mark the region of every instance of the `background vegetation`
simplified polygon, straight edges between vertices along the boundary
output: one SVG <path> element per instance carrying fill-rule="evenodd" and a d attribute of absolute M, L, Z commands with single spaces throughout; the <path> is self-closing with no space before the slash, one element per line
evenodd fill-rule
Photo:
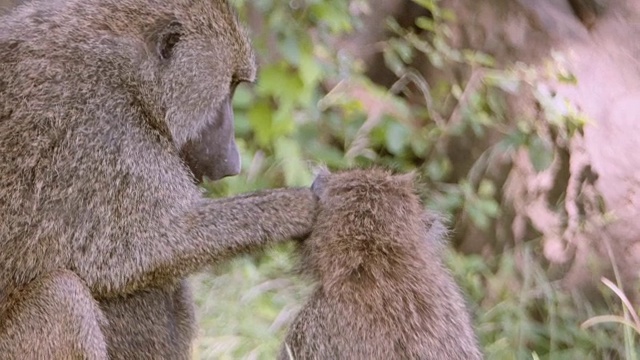
<path fill-rule="evenodd" d="M 260 64 L 258 82 L 252 86 L 241 85 L 235 97 L 236 131 L 243 158 L 243 174 L 206 187 L 211 196 L 226 196 L 262 188 L 311 185 L 313 165 L 324 164 L 334 169 L 381 164 L 401 171 L 418 170 L 426 206 L 449 216 L 452 224 L 469 224 L 499 241 L 478 251 L 462 253 L 455 250 L 459 244 L 454 241 L 448 260 L 468 298 L 487 359 L 634 359 L 639 348 L 631 326 L 603 322 L 587 328 L 580 324 L 597 315 L 620 314 L 622 318 L 597 318 L 593 321 L 633 319 L 621 304 L 621 294 L 602 286 L 602 299 L 596 305 L 550 281 L 546 264 L 540 258 L 541 245 L 535 235 L 522 244 L 507 241 L 493 224 L 505 215 L 499 187 L 490 170 L 511 156 L 526 154 L 537 172 L 549 168 L 574 134 L 580 133 L 586 119 L 572 107 L 556 98 L 544 85 L 549 81 L 571 84 L 577 80 L 557 62 L 550 62 L 545 71 L 522 64 L 504 67 L 486 54 L 453 46 L 448 24 L 458 20 L 453 12 L 441 7 L 436 0 L 415 0 L 428 14 L 406 28 L 390 17 L 383 26 L 393 35 L 375 46 L 383 55 L 385 65 L 399 80 L 388 88 L 373 81 L 361 62 L 342 51 L 341 41 L 361 25 L 358 15 L 376 5 L 362 0 L 294 0 L 287 2 L 273 0 L 235 1 L 242 18 L 251 26 Z M 194 278 L 201 325 L 195 356 L 204 359 L 272 359 L 277 351 L 287 324 L 303 300 L 309 286 L 292 275 L 292 245 L 287 244 L 235 260 Z M 466 68 L 470 76 L 455 82 L 428 83 L 414 65 L 425 61 L 436 71 L 446 72 L 454 64 Z M 533 96 L 541 107 L 542 117 L 512 117 L 504 101 L 511 96 Z M 488 144 L 465 155 L 464 167 L 450 149 L 462 141 Z M 564 197 L 559 196 L 555 205 L 561 208 Z"/>

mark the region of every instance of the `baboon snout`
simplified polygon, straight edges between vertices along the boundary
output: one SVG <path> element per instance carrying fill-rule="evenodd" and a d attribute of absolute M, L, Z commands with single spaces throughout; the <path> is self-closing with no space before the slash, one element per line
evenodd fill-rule
<path fill-rule="evenodd" d="M 241 168 L 241 164 L 240 155 L 235 141 L 234 132 L 234 118 L 231 103 L 231 98 L 229 97 L 222 102 L 216 113 L 215 119 L 209 122 L 200 132 L 200 136 L 187 142 L 181 149 L 181 155 L 187 165 L 198 182 L 202 182 L 205 176 L 212 181 L 218 180 L 228 176 L 239 175 Z"/>

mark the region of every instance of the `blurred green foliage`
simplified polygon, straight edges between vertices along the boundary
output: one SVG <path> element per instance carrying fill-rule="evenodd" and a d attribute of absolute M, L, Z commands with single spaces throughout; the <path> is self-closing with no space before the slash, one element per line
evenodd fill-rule
<path fill-rule="evenodd" d="M 486 172 L 497 156 L 525 150 L 537 172 L 549 167 L 561 147 L 585 124 L 585 118 L 541 85 L 549 78 L 569 83 L 577 80 L 556 66 L 544 74 L 522 65 L 500 70 L 490 56 L 478 52 L 450 47 L 448 22 L 456 20 L 453 13 L 440 7 L 437 0 L 414 0 L 429 11 L 430 17 L 418 17 L 415 29 L 404 29 L 393 19 L 388 19 L 387 28 L 394 36 L 380 45 L 386 65 L 399 79 L 389 90 L 372 82 L 363 72 L 361 64 L 341 52 L 338 39 L 360 25 L 352 10 L 376 5 L 363 0 L 293 0 L 286 2 L 271 0 L 234 0 L 242 19 L 252 25 L 252 35 L 260 64 L 257 84 L 239 86 L 235 98 L 236 132 L 243 162 L 242 175 L 205 186 L 212 196 L 227 196 L 263 188 L 309 185 L 313 179 L 313 166 L 326 165 L 333 169 L 379 164 L 402 171 L 417 170 L 425 186 L 424 195 L 427 206 L 446 215 L 463 214 L 476 228 L 490 233 L 493 221 L 502 214 L 499 190 Z M 600 325 L 584 331 L 579 324 L 598 312 L 585 302 L 563 292 L 545 278 L 543 271 L 530 252 L 535 243 L 517 251 L 509 250 L 489 258 L 451 253 L 448 261 L 467 294 L 478 325 L 478 332 L 488 359 L 577 359 L 618 358 L 625 350 L 625 341 L 616 325 Z M 267 250 L 265 254 L 246 256 L 195 278 L 201 332 L 195 351 L 197 359 L 274 359 L 288 321 L 302 302 L 309 287 L 290 273 L 294 261 L 290 244 Z M 447 82 L 428 84 L 414 67 L 422 60 L 443 71 L 452 64 L 465 65 L 472 77 L 465 83 Z M 538 100 L 545 120 L 522 117 L 510 120 L 504 97 L 519 95 L 524 89 Z M 489 144 L 478 154 L 468 154 L 473 164 L 461 174 L 451 159 L 450 146 L 457 142 Z M 614 301 L 602 311 L 619 312 L 620 308 Z"/>

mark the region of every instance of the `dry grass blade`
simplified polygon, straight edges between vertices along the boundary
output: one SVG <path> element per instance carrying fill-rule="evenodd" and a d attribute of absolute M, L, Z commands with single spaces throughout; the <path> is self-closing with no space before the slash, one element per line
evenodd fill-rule
<path fill-rule="evenodd" d="M 633 329 L 640 335 L 640 327 L 628 320 L 620 316 L 612 315 L 602 315 L 600 316 L 595 316 L 587 320 L 581 324 L 581 328 L 585 329 L 601 323 L 609 323 L 613 322 L 622 324 L 628 326 Z"/>
<path fill-rule="evenodd" d="M 291 350 L 288 344 L 285 344 L 287 353 L 290 360 L 295 360 Z"/>
<path fill-rule="evenodd" d="M 608 279 L 603 277 L 601 281 L 615 293 L 621 300 L 633 319 L 636 329 L 640 328 L 640 320 L 630 301 L 628 299 L 622 290 L 616 285 Z"/>

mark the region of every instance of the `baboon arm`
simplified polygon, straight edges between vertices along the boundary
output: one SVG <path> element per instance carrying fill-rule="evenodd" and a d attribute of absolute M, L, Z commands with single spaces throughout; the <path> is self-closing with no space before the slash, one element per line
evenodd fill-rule
<path fill-rule="evenodd" d="M 188 237 L 199 238 L 209 245 L 208 254 L 214 261 L 226 259 L 236 254 L 273 241 L 279 241 L 306 236 L 310 233 L 315 217 L 316 202 L 313 195 L 309 189 L 278 189 L 258 192 L 248 195 L 242 195 L 237 198 L 216 200 L 204 199 L 185 218 L 185 226 Z"/>
<path fill-rule="evenodd" d="M 90 264 L 84 267 L 85 271 L 79 271 L 92 289 L 97 297 L 105 297 L 132 292 L 147 286 L 186 276 L 199 270 L 206 266 L 230 258 L 236 254 L 260 247 L 264 245 L 294 238 L 300 238 L 309 234 L 316 215 L 316 200 L 309 189 L 278 189 L 258 192 L 248 195 L 217 200 L 204 198 L 198 201 L 188 212 L 172 221 L 168 231 L 161 231 L 160 239 L 147 235 L 135 244 L 136 249 L 131 252 L 121 251 L 115 252 L 123 256 L 109 257 L 108 261 L 92 268 Z M 78 259 L 78 263 L 88 260 Z M 104 271 L 95 271 L 96 267 Z"/>

